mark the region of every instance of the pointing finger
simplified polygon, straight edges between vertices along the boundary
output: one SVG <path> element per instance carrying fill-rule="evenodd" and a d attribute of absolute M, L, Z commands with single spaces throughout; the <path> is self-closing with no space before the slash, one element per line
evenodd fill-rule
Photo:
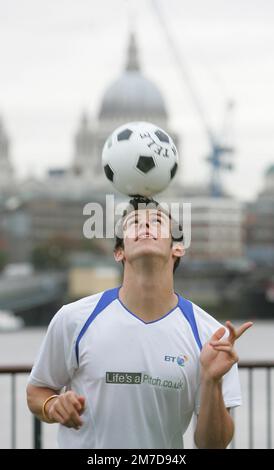
<path fill-rule="evenodd" d="M 243 324 L 237 329 L 234 326 L 229 320 L 228 322 L 227 320 L 226 325 L 228 328 L 230 333 L 228 338 L 232 343 L 232 345 L 235 341 L 237 339 L 248 329 L 254 324 L 251 322 L 247 322 Z"/>
<path fill-rule="evenodd" d="M 247 322 L 245 323 L 238 328 L 236 332 L 237 335 L 237 339 L 248 329 L 254 324 L 251 322 Z"/>

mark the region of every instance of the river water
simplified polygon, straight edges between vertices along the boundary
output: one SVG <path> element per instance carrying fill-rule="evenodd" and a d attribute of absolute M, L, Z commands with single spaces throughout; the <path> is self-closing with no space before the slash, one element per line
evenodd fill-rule
<path fill-rule="evenodd" d="M 0 333 L 0 365 L 32 365 L 46 330 L 41 328 L 26 328 L 18 332 L 8 333 Z M 274 360 L 274 321 L 263 321 L 257 320 L 251 329 L 237 341 L 237 350 L 241 360 Z M 266 375 L 264 371 L 255 371 L 254 376 L 254 448 L 265 448 L 267 444 L 267 438 L 266 417 L 269 412 L 266 399 Z M 26 375 L 16 377 L 17 391 L 16 399 L 17 411 L 16 447 L 21 448 L 32 448 L 32 419 L 26 405 L 25 395 Z M 11 379 L 7 376 L 0 376 L 1 415 L 0 438 L 0 448 L 11 448 Z M 241 370 L 241 381 L 244 406 L 236 408 L 236 437 L 235 441 L 237 448 L 248 448 L 248 381 L 246 372 Z M 56 448 L 56 433 L 57 425 L 43 425 L 43 447 L 48 448 Z M 192 447 L 192 433 L 190 428 L 185 437 L 185 448 Z M 272 436 L 274 433 L 274 399 L 273 397 L 272 410 Z M 274 398 L 274 373 L 272 373 L 272 395 Z M 274 438 L 272 438 L 272 448 L 274 444 Z M 236 326 L 241 322 L 235 322 Z"/>

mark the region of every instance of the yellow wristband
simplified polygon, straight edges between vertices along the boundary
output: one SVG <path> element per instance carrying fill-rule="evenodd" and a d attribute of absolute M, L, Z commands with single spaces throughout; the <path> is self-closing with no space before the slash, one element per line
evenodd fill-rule
<path fill-rule="evenodd" d="M 59 395 L 54 394 L 54 395 L 49 396 L 44 402 L 42 406 L 42 414 L 43 420 L 49 423 L 51 422 L 47 415 L 46 416 L 45 408 L 46 404 L 52 399 L 59 396 Z"/>

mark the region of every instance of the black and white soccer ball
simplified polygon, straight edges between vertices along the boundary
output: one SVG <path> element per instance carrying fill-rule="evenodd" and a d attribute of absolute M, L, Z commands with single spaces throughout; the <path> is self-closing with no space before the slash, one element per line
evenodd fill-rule
<path fill-rule="evenodd" d="M 123 125 L 115 130 L 106 141 L 102 153 L 102 163 L 105 174 L 109 181 L 111 181 L 117 190 L 127 195 L 132 196 L 138 195 L 145 196 L 149 196 L 162 191 L 167 187 L 176 174 L 178 166 L 178 153 L 172 138 L 163 130 L 154 124 L 146 122 L 132 122 Z"/>

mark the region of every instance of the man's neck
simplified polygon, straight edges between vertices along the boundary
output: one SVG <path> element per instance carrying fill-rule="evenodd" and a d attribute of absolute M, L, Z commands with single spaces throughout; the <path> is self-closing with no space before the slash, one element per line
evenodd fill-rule
<path fill-rule="evenodd" d="M 176 306 L 178 302 L 178 298 L 174 292 L 173 283 L 173 275 L 169 275 L 165 272 L 159 270 L 155 272 L 139 273 L 125 272 L 124 277 L 123 284 L 119 292 L 119 297 L 122 303 L 133 313 L 147 323 L 161 318 Z"/>

